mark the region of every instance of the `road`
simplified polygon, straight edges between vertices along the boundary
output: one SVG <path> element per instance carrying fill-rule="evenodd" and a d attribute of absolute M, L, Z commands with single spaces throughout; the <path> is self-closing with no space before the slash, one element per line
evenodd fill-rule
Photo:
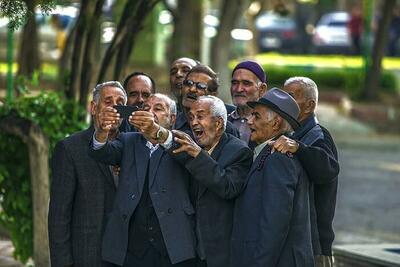
<path fill-rule="evenodd" d="M 342 136 L 337 141 L 341 171 L 339 178 L 339 185 L 336 215 L 335 214 L 334 226 L 336 230 L 336 244 L 353 243 L 369 243 L 392 242 L 400 243 L 400 137 L 387 137 L 377 136 L 357 138 L 356 136 L 350 136 L 346 138 Z"/>

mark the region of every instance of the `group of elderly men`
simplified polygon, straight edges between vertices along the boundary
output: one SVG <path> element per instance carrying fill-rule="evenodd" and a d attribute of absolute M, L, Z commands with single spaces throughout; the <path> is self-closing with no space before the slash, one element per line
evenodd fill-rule
<path fill-rule="evenodd" d="M 152 77 L 142 72 L 134 72 L 125 79 L 124 86 L 114 81 L 96 85 L 90 110 L 94 122 L 88 129 L 74 134 L 56 144 L 51 164 L 52 176 L 49 215 L 49 235 L 52 266 L 107 266 L 160 267 L 169 266 L 214 267 L 291 266 L 332 266 L 332 244 L 334 237 L 332 222 L 334 216 L 339 168 L 336 147 L 328 131 L 319 124 L 315 115 L 318 99 L 318 88 L 311 79 L 304 77 L 292 77 L 285 82 L 283 89 L 273 88 L 268 90 L 266 75 L 262 67 L 254 61 L 242 61 L 232 71 L 231 92 L 234 106 L 225 104 L 217 97 L 219 84 L 217 74 L 209 67 L 189 58 L 181 58 L 173 62 L 170 71 L 170 91 L 176 102 L 167 95 L 156 93 L 156 84 Z M 140 107 L 124 121 L 113 105 L 134 105 Z"/>

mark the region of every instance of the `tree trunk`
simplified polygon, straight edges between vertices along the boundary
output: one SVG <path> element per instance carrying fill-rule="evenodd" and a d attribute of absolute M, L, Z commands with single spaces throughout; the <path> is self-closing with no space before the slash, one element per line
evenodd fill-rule
<path fill-rule="evenodd" d="M 102 8 L 104 4 L 105 0 L 97 0 L 94 11 L 89 20 L 86 39 L 82 64 L 85 70 L 81 72 L 80 85 L 80 91 L 79 104 L 84 107 L 88 106 L 87 105 L 89 89 L 93 80 L 93 74 L 95 70 L 94 66 L 95 66 L 96 51 L 95 47 L 97 42 L 99 42 L 100 19 L 102 14 Z"/>
<path fill-rule="evenodd" d="M 113 78 L 119 80 L 122 73 L 129 59 L 134 43 L 135 38 L 137 34 L 143 27 L 145 19 L 159 0 L 139 0 L 129 0 L 124 7 L 124 11 L 118 24 L 117 30 L 112 41 L 107 50 L 103 58 L 97 81 L 100 82 L 104 81 L 112 61 L 117 56 L 116 64 L 114 69 Z"/>
<path fill-rule="evenodd" d="M 35 17 L 35 13 L 36 0 L 24 0 L 28 10 L 32 15 L 28 17 L 27 22 L 24 27 L 20 41 L 20 49 L 18 57 L 18 75 L 22 75 L 30 78 L 36 69 L 37 71 L 40 67 L 39 52 L 38 45 L 39 41 L 37 29 L 37 25 Z"/>
<path fill-rule="evenodd" d="M 24 143 L 28 146 L 32 192 L 33 222 L 33 245 L 35 266 L 50 266 L 49 255 L 48 227 L 47 219 L 49 195 L 49 165 L 48 167 L 49 148 L 48 139 L 39 126 L 38 126 L 31 121 L 19 117 L 13 113 L 0 121 L 0 128 L 7 133 L 20 137 Z"/>
<path fill-rule="evenodd" d="M 221 13 L 220 18 L 220 23 L 218 28 L 218 32 L 213 40 L 211 50 L 211 65 L 214 71 L 219 74 L 220 81 L 222 85 L 226 85 L 225 88 L 219 88 L 219 97 L 226 102 L 230 102 L 231 100 L 230 92 L 229 88 L 230 80 L 230 71 L 228 68 L 228 62 L 230 58 L 230 47 L 232 40 L 230 35 L 231 31 L 234 27 L 241 15 L 247 7 L 250 2 L 247 0 L 222 0 L 220 8 Z"/>
<path fill-rule="evenodd" d="M 72 63 L 71 59 L 72 57 L 73 47 L 77 29 L 77 23 L 75 23 L 75 24 L 69 33 L 61 56 L 59 62 L 59 72 L 58 77 L 59 81 L 65 92 L 68 90 L 70 79 L 70 67 Z"/>
<path fill-rule="evenodd" d="M 374 39 L 373 47 L 372 52 L 372 61 L 371 66 L 367 66 L 367 71 L 365 79 L 365 88 L 364 95 L 366 99 L 376 99 L 379 87 L 379 83 L 381 75 L 381 64 L 385 51 L 387 40 L 389 27 L 392 16 L 392 12 L 396 4 L 396 0 L 385 0 L 383 6 L 381 13 L 381 17 L 378 23 L 377 33 Z"/>
<path fill-rule="evenodd" d="M 79 78 L 82 70 L 81 65 L 83 45 L 85 40 L 85 35 L 87 26 L 89 5 L 90 0 L 82 0 L 81 3 L 80 13 L 77 22 L 77 26 L 75 38 L 74 42 L 74 46 L 71 64 L 71 72 L 68 89 L 66 92 L 66 96 L 70 99 L 77 101 L 79 100 L 79 92 L 80 94 L 79 86 L 80 82 Z"/>
<path fill-rule="evenodd" d="M 143 29 L 145 20 L 149 13 L 153 10 L 154 6 L 158 3 L 158 0 L 154 0 L 152 1 L 143 1 L 137 5 L 136 10 L 136 16 L 132 17 L 129 21 L 128 27 L 133 30 L 124 36 L 124 40 L 121 45 L 121 49 L 119 49 L 116 59 L 117 64 L 115 64 L 114 73 L 113 79 L 118 80 L 123 79 L 122 75 L 125 75 L 125 70 L 129 62 L 130 56 L 133 50 L 137 34 Z"/>
<path fill-rule="evenodd" d="M 179 12 L 174 12 L 174 28 L 169 48 L 170 62 L 180 57 L 190 57 L 196 59 L 200 59 L 201 46 L 201 42 L 203 34 L 203 1 L 199 0 L 177 0 L 178 4 L 176 10 Z"/>

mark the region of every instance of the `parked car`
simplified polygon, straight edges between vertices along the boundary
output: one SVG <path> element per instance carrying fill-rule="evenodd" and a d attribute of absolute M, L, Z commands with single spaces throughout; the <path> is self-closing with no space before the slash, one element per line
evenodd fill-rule
<path fill-rule="evenodd" d="M 268 11 L 258 16 L 255 21 L 255 26 L 258 31 L 258 44 L 260 52 L 276 51 L 283 52 L 294 52 L 298 51 L 299 39 L 297 35 L 297 29 L 295 21 L 292 17 L 288 16 L 282 16 L 276 13 Z"/>
<path fill-rule="evenodd" d="M 352 46 L 351 39 L 347 26 L 350 16 L 347 12 L 331 12 L 323 15 L 318 22 L 314 30 L 312 40 L 314 51 L 317 53 L 328 53 L 343 54 L 347 54 L 351 53 Z"/>

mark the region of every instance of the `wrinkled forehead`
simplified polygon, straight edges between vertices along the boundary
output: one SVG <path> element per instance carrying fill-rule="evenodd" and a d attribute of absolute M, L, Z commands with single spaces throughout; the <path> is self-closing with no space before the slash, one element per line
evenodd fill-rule
<path fill-rule="evenodd" d="M 169 108 L 170 104 L 170 101 L 165 97 L 160 97 L 155 95 L 151 95 L 147 101 L 147 104 L 152 107 L 157 106 L 155 105 L 160 105 L 164 107 L 165 108 Z"/>
<path fill-rule="evenodd" d="M 110 86 L 106 86 L 101 90 L 101 94 L 100 94 L 102 98 L 117 97 L 121 97 L 125 98 L 125 95 L 122 89 L 118 87 Z"/>
<path fill-rule="evenodd" d="M 241 68 L 240 68 L 236 70 L 235 71 L 232 76 L 232 79 L 239 80 L 247 80 L 255 82 L 258 80 L 257 76 L 252 72 L 249 70 Z"/>
<path fill-rule="evenodd" d="M 211 104 L 210 100 L 206 99 L 199 99 L 201 100 L 197 100 L 191 105 L 190 112 L 194 114 L 198 113 L 202 113 L 206 114 L 210 113 Z"/>
<path fill-rule="evenodd" d="M 197 63 L 193 60 L 188 58 L 181 58 L 174 61 L 171 66 L 171 69 L 175 67 L 175 68 L 184 67 L 189 67 L 190 69 L 194 67 L 196 64 Z"/>

